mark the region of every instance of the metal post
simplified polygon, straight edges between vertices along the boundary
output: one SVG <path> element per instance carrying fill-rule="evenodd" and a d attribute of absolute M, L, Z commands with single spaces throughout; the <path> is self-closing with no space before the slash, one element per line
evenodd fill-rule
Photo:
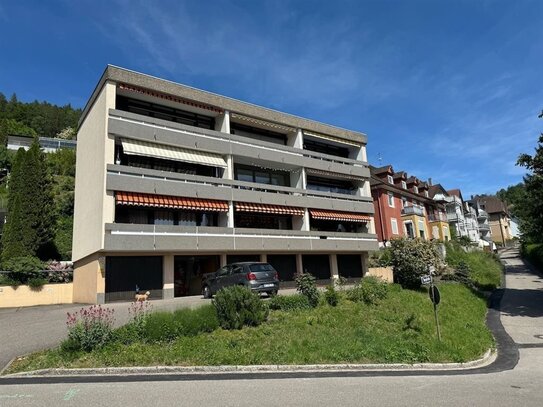
<path fill-rule="evenodd" d="M 434 313 L 436 325 L 438 340 L 441 341 L 441 337 L 440 328 L 437 310 L 437 307 L 434 296 L 434 291 L 433 278 L 430 285 L 430 287 L 434 311 Z"/>

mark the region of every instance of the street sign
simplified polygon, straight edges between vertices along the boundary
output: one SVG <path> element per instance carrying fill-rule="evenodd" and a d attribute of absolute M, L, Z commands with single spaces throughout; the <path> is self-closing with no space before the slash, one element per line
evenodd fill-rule
<path fill-rule="evenodd" d="M 431 284 L 432 280 L 432 279 L 431 275 L 423 275 L 419 278 L 421 279 L 421 284 L 425 285 L 430 284 Z"/>
<path fill-rule="evenodd" d="M 440 293 L 437 287 L 437 286 L 432 285 L 429 289 L 429 294 L 430 298 L 435 305 L 438 305 L 440 302 Z"/>

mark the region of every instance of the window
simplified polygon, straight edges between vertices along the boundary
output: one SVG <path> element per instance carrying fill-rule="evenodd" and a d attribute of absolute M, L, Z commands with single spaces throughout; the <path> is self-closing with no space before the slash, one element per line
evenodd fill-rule
<path fill-rule="evenodd" d="M 404 208 L 408 206 L 408 201 L 406 197 L 402 197 L 402 208 Z"/>
<path fill-rule="evenodd" d="M 157 225 L 174 225 L 174 213 L 171 211 L 164 211 L 160 210 L 162 211 L 155 211 L 154 216 L 154 224 Z"/>
<path fill-rule="evenodd" d="M 412 187 L 414 188 L 414 192 L 417 193 L 419 192 L 418 187 L 416 186 Z"/>
<path fill-rule="evenodd" d="M 407 185 L 405 181 L 401 181 L 401 186 L 403 189 L 407 189 Z"/>
<path fill-rule="evenodd" d="M 389 207 L 394 207 L 394 196 L 392 192 L 389 192 L 388 195 L 388 203 Z"/>
<path fill-rule="evenodd" d="M 391 218 L 391 220 L 392 234 L 396 235 L 400 234 L 398 232 L 398 224 L 396 219 L 395 218 Z"/>
<path fill-rule="evenodd" d="M 235 179 L 240 181 L 251 182 L 270 185 L 286 186 L 290 186 L 290 177 L 288 172 L 284 171 L 263 169 L 241 165 L 235 165 L 234 170 Z"/>
<path fill-rule="evenodd" d="M 388 182 L 388 183 L 393 184 L 394 184 L 393 177 L 390 175 L 387 176 Z"/>
<path fill-rule="evenodd" d="M 286 145 L 287 143 L 287 135 L 263 129 L 245 125 L 239 123 L 231 122 L 230 129 L 231 133 L 239 136 L 246 137 L 259 140 L 277 144 Z"/>

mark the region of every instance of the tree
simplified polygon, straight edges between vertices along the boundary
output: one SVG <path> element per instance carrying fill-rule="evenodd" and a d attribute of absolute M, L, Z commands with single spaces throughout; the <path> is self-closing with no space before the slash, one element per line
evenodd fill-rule
<path fill-rule="evenodd" d="M 9 191 L 7 220 L 2 237 L 2 257 L 4 261 L 11 258 L 26 256 L 36 256 L 45 259 L 57 256 L 53 243 L 53 201 L 51 193 L 50 181 L 43 153 L 36 140 L 26 153 L 22 148 L 17 152 L 9 182 Z"/>
<path fill-rule="evenodd" d="M 539 243 L 543 242 L 543 133 L 541 133 L 533 156 L 528 154 L 521 154 L 518 159 L 517 165 L 525 167 L 529 172 L 524 176 L 525 192 L 525 197 L 518 210 L 518 214 L 520 222 L 519 226 L 525 241 Z M 543 119 L 543 110 L 539 117 Z"/>

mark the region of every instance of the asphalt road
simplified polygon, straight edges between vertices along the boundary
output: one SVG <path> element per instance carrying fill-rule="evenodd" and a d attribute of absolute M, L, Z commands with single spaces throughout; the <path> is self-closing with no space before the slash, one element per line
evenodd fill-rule
<path fill-rule="evenodd" d="M 438 372 L 415 376 L 375 372 L 357 377 L 313 377 L 301 374 L 297 377 L 265 378 L 256 374 L 243 379 L 230 379 L 226 376 L 218 377 L 210 376 L 181 380 L 177 378 L 134 382 L 111 379 L 104 382 L 93 382 L 45 384 L 12 384 L 0 386 L 0 406 L 40 406 L 61 405 L 102 406 L 150 405 L 154 406 L 171 405 L 182 406 L 191 405 L 248 406 L 260 405 L 305 406 L 325 405 L 330 406 L 403 406 L 407 405 L 426 406 L 542 406 L 543 400 L 543 278 L 527 269 L 511 250 L 503 255 L 507 267 L 506 282 L 507 286 L 502 299 L 502 325 L 517 344 L 520 357 L 518 363 L 513 369 L 489 373 L 470 373 L 451 375 Z"/>

